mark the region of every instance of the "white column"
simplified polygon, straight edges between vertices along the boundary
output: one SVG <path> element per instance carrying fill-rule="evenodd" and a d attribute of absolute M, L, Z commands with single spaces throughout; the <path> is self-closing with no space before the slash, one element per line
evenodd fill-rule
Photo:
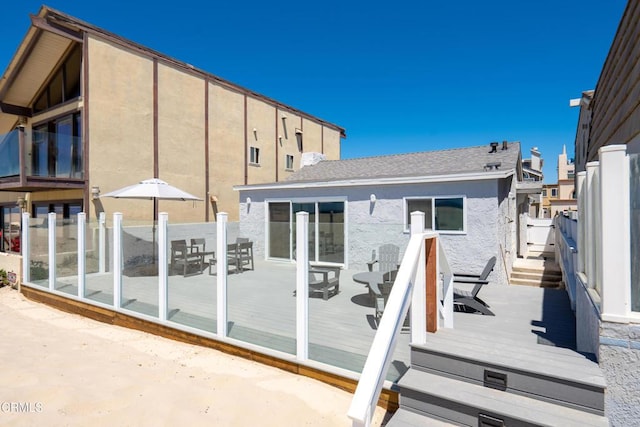
<path fill-rule="evenodd" d="M 78 252 L 77 256 L 78 274 L 78 298 L 85 298 L 86 270 L 86 214 L 82 212 L 77 214 L 77 244 Z"/>
<path fill-rule="evenodd" d="M 585 187 L 586 189 L 586 171 L 582 171 L 577 174 L 576 185 L 576 197 L 578 201 L 578 222 L 576 243 L 578 247 L 577 272 L 584 273 L 585 271 L 586 257 L 585 248 L 587 212 Z"/>
<path fill-rule="evenodd" d="M 22 214 L 21 241 L 22 263 L 22 283 L 30 282 L 30 257 L 31 253 L 30 236 L 30 214 L 26 212 Z"/>
<path fill-rule="evenodd" d="M 99 217 L 99 241 L 98 245 L 99 257 L 99 273 L 106 273 L 106 215 L 104 212 L 100 212 Z"/>
<path fill-rule="evenodd" d="M 309 275 L 308 268 L 309 264 L 308 243 L 309 213 L 305 212 L 298 212 L 296 215 L 296 349 L 297 360 L 308 360 L 308 300 L 309 290 L 308 285 Z"/>
<path fill-rule="evenodd" d="M 585 273 L 587 277 L 588 285 L 591 289 L 596 286 L 597 278 L 596 260 L 597 228 L 597 211 L 599 203 L 597 195 L 596 174 L 599 167 L 599 162 L 590 162 L 586 164 L 586 187 L 587 191 L 586 198 L 586 222 L 585 239 L 584 243 L 585 247 Z"/>
<path fill-rule="evenodd" d="M 602 316 L 602 320 L 627 322 L 630 311 L 631 294 L 630 265 L 630 212 L 629 189 L 629 164 L 625 145 L 609 145 L 599 149 L 600 167 L 600 199 L 602 208 L 601 215 L 601 255 Z"/>
<path fill-rule="evenodd" d="M 160 212 L 158 219 L 158 274 L 159 298 L 158 302 L 159 314 L 159 320 L 163 321 L 167 321 L 168 291 L 168 258 L 167 254 L 168 240 L 168 213 L 164 212 Z"/>
<path fill-rule="evenodd" d="M 113 216 L 113 287 L 114 309 L 121 309 L 122 295 L 122 275 L 123 265 L 122 252 L 123 254 L 122 245 L 122 213 L 116 212 Z"/>
<path fill-rule="evenodd" d="M 426 290 L 425 245 L 423 241 L 421 247 L 420 254 L 416 272 L 414 279 L 411 301 L 411 342 L 414 344 L 424 344 L 426 340 Z M 425 215 L 422 211 L 411 212 L 411 233 L 412 235 L 424 232 L 424 225 Z"/>
<path fill-rule="evenodd" d="M 55 289 L 56 273 L 56 216 L 55 212 L 50 212 L 48 215 L 48 250 L 49 272 L 49 290 L 53 291 Z"/>
<path fill-rule="evenodd" d="M 227 308 L 228 307 L 227 294 L 227 276 L 228 272 L 227 261 L 227 228 L 228 214 L 224 212 L 220 212 L 217 216 L 217 234 L 216 247 L 217 269 L 217 335 L 221 337 L 226 337 L 228 333 Z"/>

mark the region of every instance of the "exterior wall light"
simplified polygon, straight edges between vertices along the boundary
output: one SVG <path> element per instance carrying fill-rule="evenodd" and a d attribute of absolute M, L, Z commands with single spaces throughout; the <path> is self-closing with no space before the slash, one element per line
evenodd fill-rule
<path fill-rule="evenodd" d="M 91 191 L 92 199 L 95 200 L 99 199 L 100 195 L 100 188 L 97 186 L 93 186 L 91 189 Z"/>
<path fill-rule="evenodd" d="M 371 203 L 375 203 L 377 199 L 375 194 L 371 194 L 370 197 L 370 201 Z"/>

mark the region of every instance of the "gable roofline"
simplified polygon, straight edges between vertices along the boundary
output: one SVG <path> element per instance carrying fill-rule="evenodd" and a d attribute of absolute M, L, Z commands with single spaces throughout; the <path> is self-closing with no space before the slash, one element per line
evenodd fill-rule
<path fill-rule="evenodd" d="M 234 191 L 257 190 L 292 189 L 321 188 L 342 187 L 394 185 L 450 182 L 473 181 L 500 179 L 508 178 L 517 172 L 513 169 L 508 169 L 489 172 L 481 172 L 425 176 L 405 177 L 394 177 L 357 179 L 317 182 L 319 181 L 287 181 L 275 183 L 233 186 Z"/>
<path fill-rule="evenodd" d="M 36 16 L 31 15 L 32 24 L 5 71 L 2 77 L 8 77 L 7 81 L 0 81 L 0 94 L 6 89 L 6 83 L 13 80 L 15 71 L 23 60 L 25 53 L 29 51 L 28 46 L 36 40 L 38 31 L 48 31 L 42 28 L 47 24 L 61 36 L 64 28 L 74 31 L 81 31 L 98 36 L 113 43 L 178 68 L 183 71 L 234 91 L 263 101 L 280 110 L 294 114 L 335 130 L 339 132 L 342 138 L 347 138 L 345 129 L 337 125 L 266 96 L 246 88 L 189 64 L 127 39 L 45 5 L 43 5 Z M 70 33 L 69 38 L 76 40 Z"/>

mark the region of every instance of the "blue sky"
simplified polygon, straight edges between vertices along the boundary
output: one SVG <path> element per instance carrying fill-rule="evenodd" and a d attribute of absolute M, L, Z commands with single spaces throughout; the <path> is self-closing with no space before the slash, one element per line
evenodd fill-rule
<path fill-rule="evenodd" d="M 579 110 L 569 107 L 569 99 L 578 98 L 583 90 L 594 89 L 626 4 L 624 0 L 457 1 L 453 2 L 413 1 L 378 2 L 346 1 L 301 2 L 297 1 L 257 2 L 184 1 L 180 2 L 51 0 L 45 4 L 121 36 L 346 128 L 347 136 L 342 145 L 342 158 L 347 158 L 481 145 L 503 140 L 522 141 L 523 157 L 528 158 L 531 147 L 537 146 L 545 159 L 545 182 L 556 181 L 557 156 L 565 143 L 571 158 Z M 42 1 L 21 0 L 5 3 L 0 21 L 0 66 L 3 72 L 29 27 L 29 14 L 37 14 Z"/>

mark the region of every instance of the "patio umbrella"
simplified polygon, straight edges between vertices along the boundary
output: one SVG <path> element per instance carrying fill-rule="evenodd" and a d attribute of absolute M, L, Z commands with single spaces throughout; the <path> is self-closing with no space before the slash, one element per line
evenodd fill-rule
<path fill-rule="evenodd" d="M 203 200 L 195 196 L 171 185 L 164 181 L 156 178 L 144 180 L 136 184 L 112 191 L 102 195 L 99 197 L 125 198 L 138 199 L 146 199 L 154 201 L 153 224 L 152 235 L 153 233 L 153 250 L 155 259 L 155 230 L 158 214 L 158 200 Z"/>

